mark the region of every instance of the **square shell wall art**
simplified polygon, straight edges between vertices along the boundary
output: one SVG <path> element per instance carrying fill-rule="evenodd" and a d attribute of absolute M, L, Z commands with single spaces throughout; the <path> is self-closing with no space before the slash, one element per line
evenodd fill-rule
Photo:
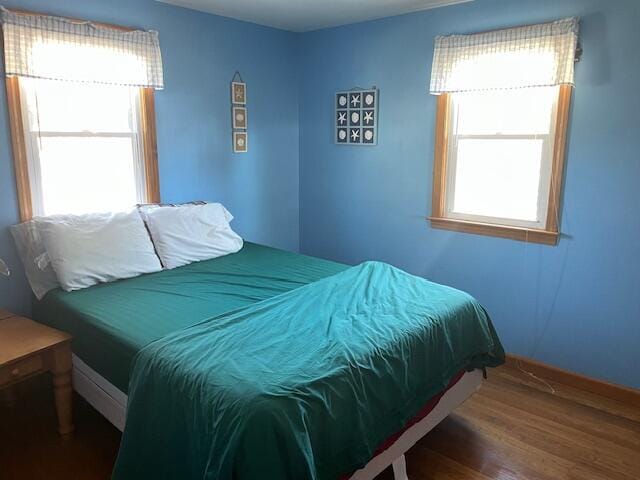
<path fill-rule="evenodd" d="M 341 145 L 360 145 L 371 146 L 377 144 L 378 109 L 379 97 L 379 91 L 374 88 L 366 90 L 354 90 L 337 92 L 335 98 L 335 143 Z"/>

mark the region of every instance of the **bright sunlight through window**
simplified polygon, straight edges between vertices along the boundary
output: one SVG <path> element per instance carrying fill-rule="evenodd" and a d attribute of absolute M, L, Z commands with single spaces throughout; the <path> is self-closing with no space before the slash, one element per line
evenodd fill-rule
<path fill-rule="evenodd" d="M 546 221 L 552 164 L 556 101 L 558 97 L 558 87 L 537 87 L 520 89 L 462 93 L 451 94 L 451 128 L 449 138 L 449 161 L 447 171 L 447 197 L 445 203 L 445 215 L 449 218 L 521 227 L 544 228 Z"/>
<path fill-rule="evenodd" d="M 139 88 L 45 80 L 24 79 L 20 81 L 25 130 L 25 141 L 29 159 L 29 171 L 34 215 L 48 215 L 60 213 L 79 213 L 126 210 L 145 199 L 144 165 L 139 127 Z"/>

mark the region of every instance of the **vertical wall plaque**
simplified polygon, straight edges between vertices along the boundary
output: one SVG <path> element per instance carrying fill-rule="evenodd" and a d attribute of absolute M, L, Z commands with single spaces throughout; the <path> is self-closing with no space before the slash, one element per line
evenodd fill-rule
<path fill-rule="evenodd" d="M 236 153 L 246 153 L 248 150 L 248 134 L 247 99 L 247 89 L 246 85 L 242 80 L 240 73 L 236 70 L 231 83 L 231 102 L 233 151 Z"/>

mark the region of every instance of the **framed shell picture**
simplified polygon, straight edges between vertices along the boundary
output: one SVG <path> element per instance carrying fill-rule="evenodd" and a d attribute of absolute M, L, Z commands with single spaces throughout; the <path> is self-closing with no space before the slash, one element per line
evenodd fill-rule
<path fill-rule="evenodd" d="M 237 131 L 233 132 L 233 136 L 234 150 L 235 153 L 243 153 L 247 152 L 248 144 L 248 132 L 243 132 Z"/>
<path fill-rule="evenodd" d="M 246 83 L 239 81 L 241 82 L 232 81 L 232 103 L 237 104 L 246 105 Z"/>
<path fill-rule="evenodd" d="M 373 88 L 369 89 L 361 89 L 337 92 L 335 96 L 335 143 L 341 145 L 349 145 L 370 146 L 377 145 L 378 106 L 379 100 L 379 90 Z"/>
<path fill-rule="evenodd" d="M 233 129 L 247 129 L 247 111 L 246 107 L 237 106 L 233 106 Z"/>

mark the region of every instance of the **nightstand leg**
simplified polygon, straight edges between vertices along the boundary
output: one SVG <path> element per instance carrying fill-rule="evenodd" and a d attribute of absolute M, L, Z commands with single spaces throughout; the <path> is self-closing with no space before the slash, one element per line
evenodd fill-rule
<path fill-rule="evenodd" d="M 58 430 L 61 435 L 66 435 L 71 433 L 74 429 L 72 418 L 72 378 L 71 374 L 72 368 L 71 357 L 71 353 L 69 345 L 64 345 L 57 348 L 53 351 L 53 362 L 51 370 L 53 374 L 53 387 L 59 426 Z"/>

